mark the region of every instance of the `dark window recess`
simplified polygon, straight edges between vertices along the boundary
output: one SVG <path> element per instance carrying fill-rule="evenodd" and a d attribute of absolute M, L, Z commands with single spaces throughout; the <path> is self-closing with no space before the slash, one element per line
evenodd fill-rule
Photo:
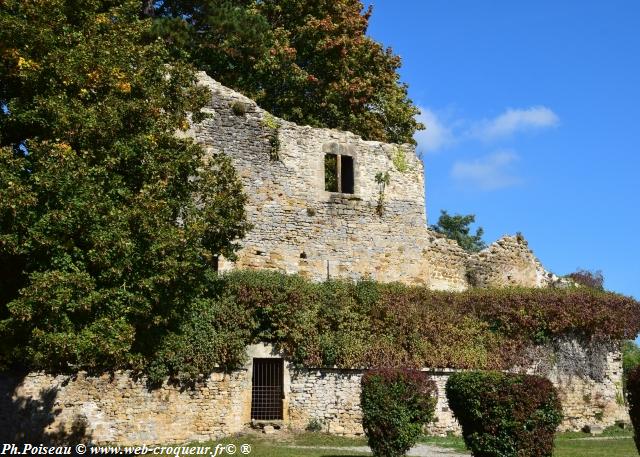
<path fill-rule="evenodd" d="M 283 359 L 267 359 L 253 358 L 253 365 L 252 388 L 252 395 L 251 418 L 255 420 L 282 420 L 283 416 L 283 398 L 284 394 L 283 385 Z"/>
<path fill-rule="evenodd" d="M 341 162 L 341 192 L 345 193 L 354 194 L 354 175 L 353 158 L 349 156 L 340 156 Z"/>
<path fill-rule="evenodd" d="M 334 154 L 325 154 L 325 191 L 334 192 L 354 194 L 354 164 L 353 157 Z"/>

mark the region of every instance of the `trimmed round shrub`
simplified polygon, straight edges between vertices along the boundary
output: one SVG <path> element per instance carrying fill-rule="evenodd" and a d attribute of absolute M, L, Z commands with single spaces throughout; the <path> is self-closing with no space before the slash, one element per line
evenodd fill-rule
<path fill-rule="evenodd" d="M 427 377 L 426 373 L 414 370 L 398 369 L 383 369 L 366 372 L 362 379 L 361 404 L 363 415 L 363 427 L 374 456 L 395 457 L 403 456 L 417 441 L 422 432 L 423 426 L 434 418 L 437 389 L 435 383 Z"/>
<path fill-rule="evenodd" d="M 491 372 L 466 372 L 452 375 L 446 385 L 446 394 L 450 407 L 461 426 L 465 444 L 475 457 L 552 457 L 555 432 L 562 419 L 562 408 L 556 390 L 550 381 L 538 376 Z"/>
<path fill-rule="evenodd" d="M 627 384 L 627 397 L 628 401 L 630 418 L 634 429 L 634 438 L 637 449 L 640 451 L 640 366 L 630 371 L 626 380 Z"/>

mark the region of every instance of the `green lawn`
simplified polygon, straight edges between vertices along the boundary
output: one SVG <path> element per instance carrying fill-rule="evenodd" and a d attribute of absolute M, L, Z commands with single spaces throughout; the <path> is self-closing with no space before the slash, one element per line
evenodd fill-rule
<path fill-rule="evenodd" d="M 365 446 L 367 441 L 363 438 L 347 438 L 318 433 L 304 433 L 293 435 L 279 433 L 271 436 L 249 435 L 221 440 L 218 443 L 234 443 L 239 449 L 242 444 L 249 444 L 251 448 L 250 457 L 331 457 L 366 456 L 372 454 L 346 450 L 326 449 L 310 449 L 302 447 L 333 447 Z M 218 442 L 206 443 L 213 448 Z M 243 454 L 239 452 L 235 453 L 239 456 Z"/>
<path fill-rule="evenodd" d="M 363 438 L 349 438 L 339 437 L 318 433 L 304 433 L 299 435 L 279 434 L 266 436 L 257 434 L 241 436 L 206 444 L 213 448 L 218 443 L 234 443 L 239 449 L 241 444 L 249 444 L 251 448 L 250 457 L 331 457 L 362 456 L 371 454 L 344 449 L 322 449 L 321 447 L 342 448 L 352 446 L 365 446 L 367 441 Z M 592 438 L 582 433 L 571 433 L 559 434 L 556 439 L 556 449 L 553 457 L 639 457 L 630 431 L 609 431 L 602 437 Z M 419 442 L 452 449 L 466 453 L 463 441 L 458 437 L 425 437 Z M 243 455 L 238 451 L 236 455 Z"/>
<path fill-rule="evenodd" d="M 639 455 L 635 447 L 632 432 L 612 428 L 607 430 L 601 437 L 589 437 L 589 435 L 579 432 L 558 434 L 555 443 L 555 448 L 554 457 L 638 457 Z M 420 441 L 425 443 L 450 448 L 464 452 L 465 448 L 462 438 L 457 437 L 449 437 L 445 438 L 433 437 L 425 437 Z"/>
<path fill-rule="evenodd" d="M 556 449 L 553 457 L 637 457 L 638 453 L 636 449 L 632 438 L 628 438 L 608 439 L 610 440 L 588 439 L 584 440 L 574 439 L 560 439 L 556 440 Z"/>
<path fill-rule="evenodd" d="M 638 457 L 638 453 L 635 446 L 632 432 L 628 430 L 623 430 L 612 427 L 606 430 L 604 434 L 600 437 L 590 437 L 582 433 L 571 433 L 559 434 L 555 441 L 556 447 L 555 457 L 590 457 L 600 456 L 623 457 Z"/>

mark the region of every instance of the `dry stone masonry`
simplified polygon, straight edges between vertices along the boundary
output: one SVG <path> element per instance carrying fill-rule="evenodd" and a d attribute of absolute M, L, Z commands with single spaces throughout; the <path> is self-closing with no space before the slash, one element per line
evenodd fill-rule
<path fill-rule="evenodd" d="M 223 152 L 231 157 L 242 179 L 249 200 L 246 210 L 254 228 L 242 242 L 242 248 L 235 263 L 221 262 L 221 269 L 242 268 L 273 269 L 288 273 L 297 273 L 315 280 L 337 277 L 358 279 L 365 277 L 387 282 L 392 281 L 426 285 L 436 289 L 461 290 L 473 285 L 490 286 L 512 284 L 539 286 L 546 284 L 551 278 L 532 253 L 521 236 L 504 237 L 479 254 L 471 255 L 462 250 L 457 243 L 427 229 L 426 220 L 423 165 L 411 145 L 393 145 L 363 140 L 352 133 L 297 125 L 274 117 L 247 98 L 200 73 L 200 82 L 211 90 L 212 98 L 205 110 L 211 117 L 193 126 L 189 133 L 212 154 Z M 325 191 L 325 158 L 329 154 L 349 157 L 349 169 L 342 168 L 343 175 L 353 170 L 353 194 Z M 388 174 L 388 184 L 376 178 Z"/>
<path fill-rule="evenodd" d="M 142 444 L 171 444 L 215 439 L 243 431 L 251 421 L 251 357 L 279 357 L 270 346 L 255 345 L 249 348 L 248 366 L 230 373 L 214 373 L 194 387 L 185 389 L 166 384 L 158 389 L 149 390 L 143 379 L 134 379 L 127 371 L 94 377 L 80 373 L 75 376 L 54 376 L 33 372 L 25 376 L 0 375 L 0 438 L 6 442 L 24 440 L 34 442 L 50 439 L 78 436 L 95 443 Z M 605 427 L 628 418 L 622 399 L 621 373 L 622 369 L 620 353 L 615 347 L 583 347 L 571 339 L 539 348 L 534 364 L 525 371 L 546 376 L 558 387 L 565 415 L 561 430 L 578 430 L 587 425 L 596 424 Z M 328 433 L 349 436 L 362 434 L 360 400 L 360 381 L 363 370 L 294 368 L 286 364 L 284 388 L 284 413 L 281 425 L 296 430 L 303 430 L 314 420 Z M 426 428 L 433 434 L 459 433 L 460 429 L 448 406 L 444 387 L 453 370 L 425 369 L 438 386 L 436 420 Z"/>

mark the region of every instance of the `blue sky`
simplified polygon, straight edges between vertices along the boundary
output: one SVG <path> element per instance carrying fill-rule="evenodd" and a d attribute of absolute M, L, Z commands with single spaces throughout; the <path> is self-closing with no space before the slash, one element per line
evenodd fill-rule
<path fill-rule="evenodd" d="M 539 1 L 375 0 L 368 34 L 403 57 L 402 78 L 409 86 L 410 97 L 420 107 L 427 130 L 417 135 L 418 149 L 424 156 L 429 224 L 436 222 L 441 208 L 462 214 L 474 213 L 489 242 L 507 233 L 522 232 L 547 269 L 563 275 L 580 268 L 604 271 L 606 288 L 640 298 L 640 241 L 638 236 L 640 184 L 640 5 L 637 0 L 593 1 Z"/>

